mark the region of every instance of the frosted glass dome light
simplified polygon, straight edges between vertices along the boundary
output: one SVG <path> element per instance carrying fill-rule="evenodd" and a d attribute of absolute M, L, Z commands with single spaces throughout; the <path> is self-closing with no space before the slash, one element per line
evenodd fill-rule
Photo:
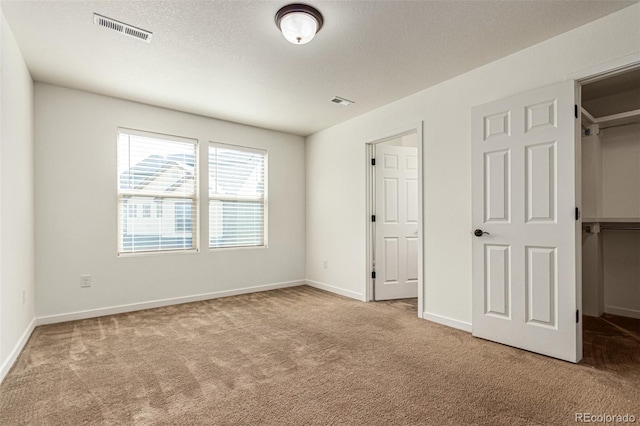
<path fill-rule="evenodd" d="M 319 11 L 310 6 L 302 4 L 293 4 L 282 7 L 275 15 L 276 24 L 286 39 L 293 44 L 305 44 L 311 41 L 315 35 L 321 28 L 323 24 L 323 18 Z"/>

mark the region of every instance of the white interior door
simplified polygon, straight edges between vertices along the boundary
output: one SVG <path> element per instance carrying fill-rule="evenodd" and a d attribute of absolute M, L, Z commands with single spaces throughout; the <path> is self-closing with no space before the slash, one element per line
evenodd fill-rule
<path fill-rule="evenodd" d="M 374 294 L 375 300 L 383 300 L 405 298 L 413 298 L 418 296 L 418 232 L 419 220 L 418 197 L 418 167 L 417 148 L 379 144 L 375 146 L 376 165 L 375 169 L 375 267 Z"/>
<path fill-rule="evenodd" d="M 576 142 L 575 81 L 561 83 L 476 107 L 472 109 L 473 251 L 473 335 L 512 346 L 577 363 L 582 358 L 580 309 L 576 236 L 580 236 L 576 214 L 579 166 L 576 162 L 578 146 Z"/>

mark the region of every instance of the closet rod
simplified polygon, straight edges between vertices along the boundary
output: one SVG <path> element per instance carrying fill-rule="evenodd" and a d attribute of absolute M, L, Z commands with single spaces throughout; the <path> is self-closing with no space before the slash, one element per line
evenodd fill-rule
<path fill-rule="evenodd" d="M 640 227 L 602 227 L 599 229 L 604 230 L 624 231 L 640 231 Z"/>

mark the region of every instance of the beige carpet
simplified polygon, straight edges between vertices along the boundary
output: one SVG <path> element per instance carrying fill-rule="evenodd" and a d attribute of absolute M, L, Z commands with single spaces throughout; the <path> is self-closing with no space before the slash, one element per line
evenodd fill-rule
<path fill-rule="evenodd" d="M 38 327 L 11 372 L 0 387 L 0 425 L 41 424 L 107 424 L 316 425 L 475 424 L 498 425 L 533 424 L 574 424 L 574 412 L 640 415 L 640 369 L 605 371 L 586 365 L 575 365 L 473 338 L 469 334 L 418 319 L 411 312 L 386 304 L 362 303 L 306 287 L 299 287 L 54 325 Z"/>

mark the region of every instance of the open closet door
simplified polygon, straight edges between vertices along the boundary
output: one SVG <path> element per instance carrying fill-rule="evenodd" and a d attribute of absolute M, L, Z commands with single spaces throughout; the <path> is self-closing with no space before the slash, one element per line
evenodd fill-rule
<path fill-rule="evenodd" d="M 577 270 L 578 265 L 576 238 L 579 234 L 577 218 L 577 159 L 576 130 L 579 125 L 575 116 L 576 86 L 574 80 L 531 91 L 476 107 L 472 109 L 473 247 L 472 259 L 473 289 L 473 335 L 482 338 L 577 363 L 582 358 L 579 290 Z"/>
<path fill-rule="evenodd" d="M 376 163 L 375 172 L 375 210 L 376 214 L 375 229 L 375 267 L 376 277 L 374 283 L 375 301 L 418 297 L 418 233 L 419 223 L 418 192 L 418 167 L 417 148 L 379 144 L 375 148 Z"/>

